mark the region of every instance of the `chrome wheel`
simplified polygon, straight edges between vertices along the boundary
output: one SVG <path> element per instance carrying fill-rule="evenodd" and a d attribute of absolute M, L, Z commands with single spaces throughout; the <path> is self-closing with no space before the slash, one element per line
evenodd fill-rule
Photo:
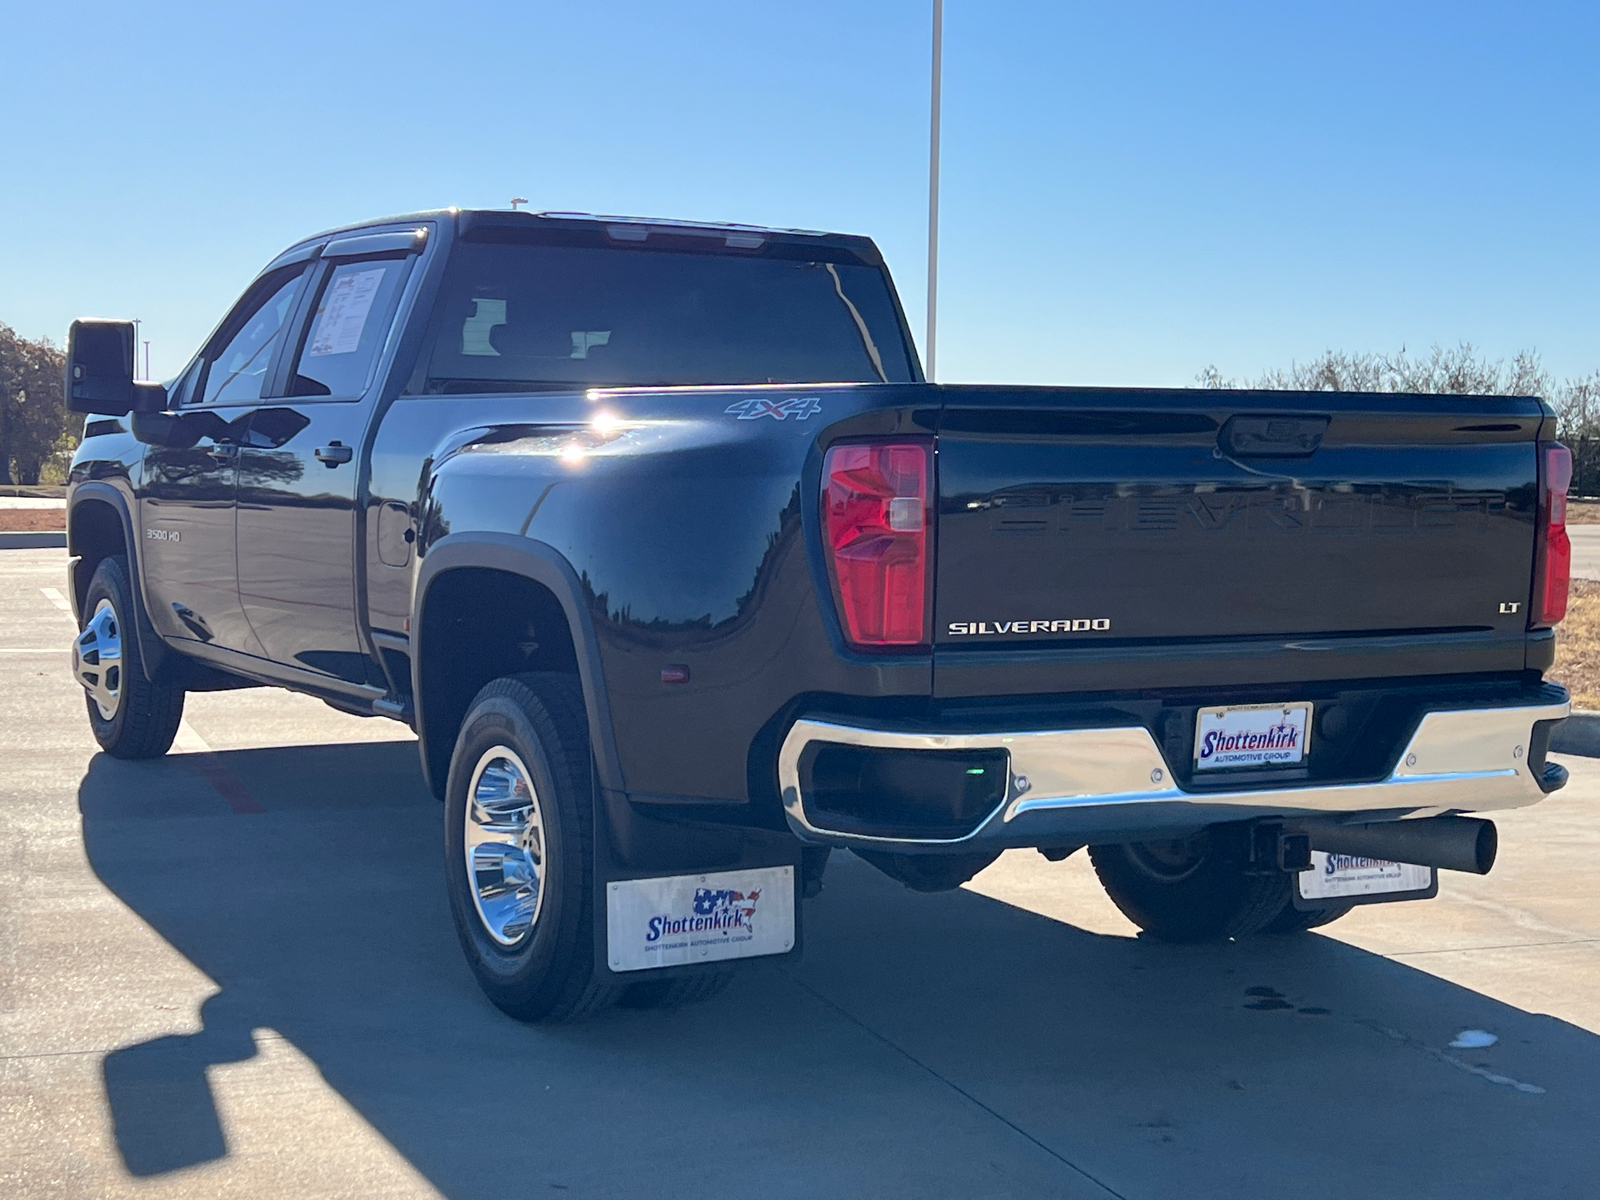
<path fill-rule="evenodd" d="M 103 597 L 73 644 L 73 675 L 87 692 L 104 720 L 111 721 L 116 717 L 121 701 L 123 656 L 122 645 L 122 626 L 111 600 Z"/>
<path fill-rule="evenodd" d="M 487 932 L 502 946 L 516 946 L 530 935 L 542 907 L 545 866 L 545 834 L 542 810 L 527 767 L 512 749 L 497 745 L 484 753 L 475 766 L 468 787 L 463 839 L 468 879 L 477 913 Z"/>

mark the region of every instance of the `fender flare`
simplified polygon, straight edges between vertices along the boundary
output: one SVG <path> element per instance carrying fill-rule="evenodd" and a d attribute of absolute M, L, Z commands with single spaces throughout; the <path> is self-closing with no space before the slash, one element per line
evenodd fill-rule
<path fill-rule="evenodd" d="M 523 577 L 544 587 L 555 596 L 567 619 L 585 703 L 597 782 L 603 789 L 623 791 L 622 773 L 616 747 L 602 667 L 590 614 L 582 599 L 584 588 L 569 562 L 557 550 L 542 541 L 505 533 L 467 532 L 448 535 L 432 545 L 421 560 L 413 594 L 411 625 L 411 666 L 415 729 L 424 743 L 421 748 L 425 774 L 429 770 L 422 680 L 424 608 L 433 579 L 448 571 L 467 567 L 497 570 Z M 439 791 L 444 781 L 427 781 Z"/>
<path fill-rule="evenodd" d="M 129 578 L 136 610 L 135 626 L 144 674 L 151 682 L 156 682 L 167 662 L 168 647 L 154 628 L 148 614 L 142 579 L 142 561 L 137 551 L 138 545 L 128 499 L 120 489 L 104 481 L 84 481 L 71 488 L 67 512 L 68 548 L 71 556 L 69 568 L 73 608 L 77 616 L 79 588 L 77 576 L 80 559 L 79 548 L 73 544 L 73 516 L 80 504 L 91 501 L 108 503 L 118 515 L 122 527 L 125 551 L 129 564 Z"/>

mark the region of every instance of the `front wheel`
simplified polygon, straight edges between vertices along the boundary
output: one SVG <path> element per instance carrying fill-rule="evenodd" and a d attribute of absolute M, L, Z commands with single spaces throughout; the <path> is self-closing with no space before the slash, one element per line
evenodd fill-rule
<path fill-rule="evenodd" d="M 1222 829 L 1205 831 L 1188 839 L 1094 846 L 1089 850 L 1097 875 L 1113 903 L 1140 928 L 1158 939 L 1174 942 L 1216 941 L 1272 932 L 1290 932 L 1334 919 L 1340 912 L 1317 921 L 1319 914 L 1299 914 L 1292 902 L 1293 875 L 1285 873 L 1257 873 L 1249 870 L 1244 840 Z"/>
<path fill-rule="evenodd" d="M 613 1001 L 620 989 L 604 980 L 594 959 L 593 834 L 589 744 L 581 689 L 569 675 L 531 673 L 495 680 L 480 691 L 467 712 L 453 752 L 446 789 L 446 869 L 448 896 L 459 940 L 480 987 L 495 1005 L 512 1017 L 528 1022 L 573 1020 Z"/>
<path fill-rule="evenodd" d="M 102 560 L 91 579 L 82 608 L 83 626 L 73 644 L 72 663 L 74 678 L 85 688 L 88 715 L 94 737 L 103 750 L 114 757 L 133 760 L 160 757 L 169 750 L 182 719 L 185 695 L 183 688 L 151 681 L 145 676 L 135 624 L 136 609 L 126 559 L 119 555 Z"/>

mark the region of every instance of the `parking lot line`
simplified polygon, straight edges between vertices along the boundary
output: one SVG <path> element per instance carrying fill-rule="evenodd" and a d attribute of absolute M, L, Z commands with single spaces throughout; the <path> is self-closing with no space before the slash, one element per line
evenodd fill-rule
<path fill-rule="evenodd" d="M 181 721 L 172 746 L 173 751 L 191 756 L 194 766 L 236 814 L 257 814 L 266 811 L 245 786 L 186 719 Z"/>

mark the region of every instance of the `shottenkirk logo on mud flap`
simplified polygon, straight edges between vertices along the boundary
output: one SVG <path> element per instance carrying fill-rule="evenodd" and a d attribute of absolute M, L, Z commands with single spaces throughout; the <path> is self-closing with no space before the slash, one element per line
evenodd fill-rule
<path fill-rule="evenodd" d="M 784 866 L 708 874 L 618 881 L 607 884 L 608 961 L 616 972 L 781 953 L 793 949 L 795 933 L 794 867 Z"/>
<path fill-rule="evenodd" d="M 757 890 L 747 893 L 730 889 L 716 889 L 700 887 L 696 889 L 692 904 L 693 914 L 688 916 L 665 913 L 651 918 L 648 923 L 645 941 L 652 944 L 663 937 L 672 937 L 685 934 L 725 933 L 732 939 L 747 940 L 754 936 L 754 919 L 761 892 Z"/>
<path fill-rule="evenodd" d="M 1341 898 L 1383 894 L 1427 891 L 1434 883 L 1434 872 L 1430 867 L 1313 850 L 1311 869 L 1296 876 L 1301 897 L 1307 899 Z"/>

